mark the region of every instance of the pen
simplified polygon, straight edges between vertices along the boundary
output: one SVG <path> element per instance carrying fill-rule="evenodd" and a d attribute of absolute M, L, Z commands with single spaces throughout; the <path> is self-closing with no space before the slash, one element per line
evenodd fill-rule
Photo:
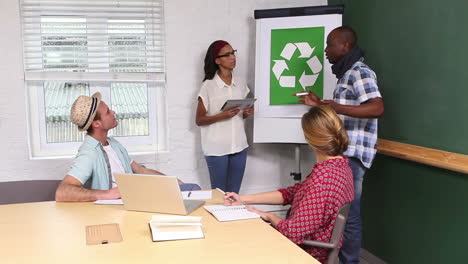
<path fill-rule="evenodd" d="M 226 193 L 222 190 L 219 188 L 215 188 L 224 195 L 226 195 Z M 229 197 L 229 200 L 234 201 L 232 202 L 236 201 L 233 197 Z"/>
<path fill-rule="evenodd" d="M 188 196 L 189 198 L 191 194 L 191 191 L 189 191 Z"/>
<path fill-rule="evenodd" d="M 298 96 L 304 96 L 309 94 L 309 92 L 302 92 L 300 93 L 296 93 L 293 95 Z"/>
<path fill-rule="evenodd" d="M 216 188 L 216 190 L 217 190 L 223 194 L 224 195 L 226 195 L 226 193 L 222 190 L 220 188 Z"/>

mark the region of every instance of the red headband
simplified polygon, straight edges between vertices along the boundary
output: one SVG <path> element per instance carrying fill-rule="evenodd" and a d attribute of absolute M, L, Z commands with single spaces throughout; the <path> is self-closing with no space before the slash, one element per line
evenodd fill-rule
<path fill-rule="evenodd" d="M 217 42 L 213 51 L 213 56 L 215 60 L 218 56 L 219 51 L 226 45 L 230 44 L 229 43 L 223 40 L 221 40 Z"/>

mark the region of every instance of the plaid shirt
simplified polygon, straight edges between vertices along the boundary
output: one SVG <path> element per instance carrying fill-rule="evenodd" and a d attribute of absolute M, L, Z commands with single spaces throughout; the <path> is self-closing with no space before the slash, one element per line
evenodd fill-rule
<path fill-rule="evenodd" d="M 338 80 L 336 89 L 334 91 L 333 98 L 335 102 L 344 105 L 359 105 L 371 99 L 381 97 L 377 84 L 377 79 L 376 75 L 367 65 L 363 63 L 364 58 L 361 58 L 344 74 L 342 78 Z M 339 115 L 343 121 L 349 137 L 349 145 L 347 150 L 344 155 L 350 157 L 354 157 L 360 160 L 366 168 L 370 168 L 376 153 L 377 147 L 377 126 L 378 122 L 377 118 L 356 118 L 343 115 Z"/>

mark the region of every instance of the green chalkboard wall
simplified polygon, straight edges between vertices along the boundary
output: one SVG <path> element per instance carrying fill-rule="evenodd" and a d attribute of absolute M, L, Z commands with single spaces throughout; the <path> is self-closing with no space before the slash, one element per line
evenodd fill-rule
<path fill-rule="evenodd" d="M 397 0 L 389 1 L 367 0 L 330 0 L 329 4 L 345 4 L 344 24 L 353 27 L 358 35 L 358 43 L 366 52 L 366 61 L 376 72 L 385 103 L 385 115 L 379 122 L 379 138 L 464 154 L 468 154 L 468 0 L 439 1 L 431 0 Z M 468 247 L 468 175 L 389 157 L 378 154 L 373 166 L 365 177 L 363 196 L 363 214 L 364 232 L 363 247 L 389 263 L 468 263 L 466 255 Z"/>

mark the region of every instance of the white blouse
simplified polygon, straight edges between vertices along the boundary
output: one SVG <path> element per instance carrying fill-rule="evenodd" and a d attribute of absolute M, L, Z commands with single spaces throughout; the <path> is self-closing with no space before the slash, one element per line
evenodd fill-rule
<path fill-rule="evenodd" d="M 229 119 L 221 121 L 205 126 L 201 126 L 201 144 L 205 156 L 219 156 L 236 153 L 241 151 L 248 147 L 244 125 L 244 120 L 242 110 L 237 115 Z M 228 99 L 244 99 L 250 91 L 245 82 L 232 76 L 232 85 L 227 85 L 216 73 L 213 79 L 204 81 L 198 95 L 202 100 L 208 116 L 212 116 L 221 112 L 221 108 Z"/>

